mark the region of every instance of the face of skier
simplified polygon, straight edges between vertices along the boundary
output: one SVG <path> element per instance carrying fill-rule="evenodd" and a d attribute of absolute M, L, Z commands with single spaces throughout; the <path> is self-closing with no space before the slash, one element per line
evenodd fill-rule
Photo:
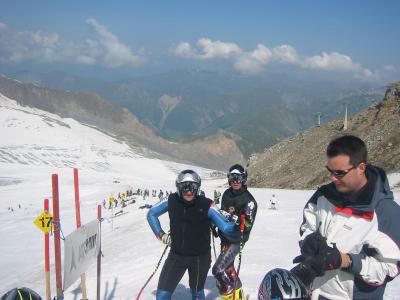
<path fill-rule="evenodd" d="M 194 192 L 188 191 L 189 192 L 184 192 L 182 195 L 183 199 L 187 201 L 191 201 L 193 200 L 195 195 Z"/>
<path fill-rule="evenodd" d="M 330 174 L 330 179 L 335 185 L 336 189 L 340 192 L 347 193 L 351 193 L 355 192 L 359 190 L 366 184 L 367 180 L 365 175 L 366 165 L 365 163 L 361 163 L 357 166 L 352 165 L 350 162 L 350 157 L 347 155 L 336 155 L 338 156 L 328 158 L 326 167 Z"/>
<path fill-rule="evenodd" d="M 233 181 L 231 184 L 232 189 L 235 190 L 240 190 L 242 187 L 242 182 L 237 181 Z"/>

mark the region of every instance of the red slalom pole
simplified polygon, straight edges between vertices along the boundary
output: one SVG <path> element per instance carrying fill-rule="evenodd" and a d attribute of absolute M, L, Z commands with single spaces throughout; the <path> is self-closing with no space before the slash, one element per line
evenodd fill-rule
<path fill-rule="evenodd" d="M 101 205 L 98 205 L 97 210 L 97 215 L 99 222 L 100 229 L 99 231 L 100 247 L 99 252 L 97 258 L 97 295 L 96 299 L 99 300 L 100 300 L 100 294 L 101 276 L 101 217 Z"/>
<path fill-rule="evenodd" d="M 46 296 L 46 300 L 50 300 L 51 298 L 50 279 L 50 263 L 49 244 L 49 234 L 45 232 L 45 284 Z M 48 199 L 44 199 L 44 210 L 45 212 L 49 212 L 49 201 Z"/>
<path fill-rule="evenodd" d="M 54 235 L 55 261 L 56 277 L 56 286 L 57 300 L 60 296 L 60 300 L 63 296 L 62 285 L 61 262 L 61 258 L 60 235 L 60 225 L 59 206 L 59 202 L 58 179 L 58 174 L 52 174 L 52 183 L 53 205 L 53 213 Z"/>
<path fill-rule="evenodd" d="M 77 228 L 81 228 L 80 208 L 79 190 L 79 186 L 78 169 L 74 167 L 73 171 L 74 177 L 74 189 L 75 199 L 76 219 L 76 224 Z M 80 277 L 81 277 L 81 286 L 82 296 L 83 300 L 87 300 L 86 282 L 86 278 L 85 273 L 82 273 Z"/>

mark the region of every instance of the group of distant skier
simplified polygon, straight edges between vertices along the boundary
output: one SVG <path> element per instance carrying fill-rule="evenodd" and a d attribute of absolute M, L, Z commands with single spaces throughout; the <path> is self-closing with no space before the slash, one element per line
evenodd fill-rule
<path fill-rule="evenodd" d="M 268 272 L 260 283 L 258 294 L 258 300 L 300 299 L 315 300 L 367 299 L 372 300 L 382 299 L 386 284 L 398 275 L 400 268 L 400 224 L 399 220 L 400 208 L 393 198 L 385 172 L 380 168 L 367 163 L 367 149 L 365 143 L 358 137 L 347 135 L 332 140 L 327 147 L 326 169 L 331 183 L 321 186 L 307 203 L 303 211 L 303 222 L 300 227 L 300 254 L 293 259 L 294 267 L 290 270 L 275 268 Z M 211 232 L 220 238 L 222 250 L 211 268 L 221 300 L 238 300 L 247 299 L 239 275 L 242 252 L 253 228 L 257 212 L 257 202 L 247 188 L 247 170 L 238 163 L 229 168 L 227 176 L 229 187 L 222 195 L 220 210 L 214 204 L 219 202 L 220 197 L 215 190 L 213 202 L 201 193 L 201 178 L 194 170 L 183 170 L 176 179 L 176 192 L 170 194 L 168 198 L 153 206 L 148 212 L 147 220 L 156 237 L 164 244 L 171 248 L 160 275 L 156 295 L 156 300 L 169 300 L 187 269 L 189 277 L 189 285 L 193 300 L 205 299 L 204 285 L 211 265 Z M 158 219 L 163 213 L 169 213 L 169 231 L 163 230 Z M 277 201 L 274 194 L 270 202 L 270 209 L 277 209 Z M 235 258 L 239 256 L 238 268 L 234 266 Z M 264 242 L 268 243 L 268 236 Z"/>

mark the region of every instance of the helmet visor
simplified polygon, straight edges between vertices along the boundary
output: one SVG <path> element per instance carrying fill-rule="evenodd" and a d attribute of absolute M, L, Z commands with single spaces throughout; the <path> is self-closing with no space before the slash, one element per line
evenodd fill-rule
<path fill-rule="evenodd" d="M 178 188 L 181 194 L 192 193 L 197 193 L 198 189 L 200 188 L 200 184 L 196 182 L 188 181 L 186 182 L 182 182 L 178 184 Z"/>

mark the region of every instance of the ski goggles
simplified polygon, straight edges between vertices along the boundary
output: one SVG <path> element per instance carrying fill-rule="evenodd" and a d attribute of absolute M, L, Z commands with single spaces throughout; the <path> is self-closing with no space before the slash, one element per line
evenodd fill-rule
<path fill-rule="evenodd" d="M 354 165 L 352 168 L 351 168 L 343 170 L 334 170 L 330 169 L 327 165 L 326 168 L 331 175 L 337 178 L 342 178 L 347 175 L 350 171 L 356 168 Z"/>
<path fill-rule="evenodd" d="M 245 181 L 246 180 L 246 176 L 243 174 L 233 173 L 229 173 L 228 176 L 228 182 L 234 182 L 241 183 Z"/>
<path fill-rule="evenodd" d="M 185 193 L 196 193 L 200 187 L 200 185 L 198 183 L 194 182 L 183 182 L 178 184 L 179 191 L 184 194 Z"/>

